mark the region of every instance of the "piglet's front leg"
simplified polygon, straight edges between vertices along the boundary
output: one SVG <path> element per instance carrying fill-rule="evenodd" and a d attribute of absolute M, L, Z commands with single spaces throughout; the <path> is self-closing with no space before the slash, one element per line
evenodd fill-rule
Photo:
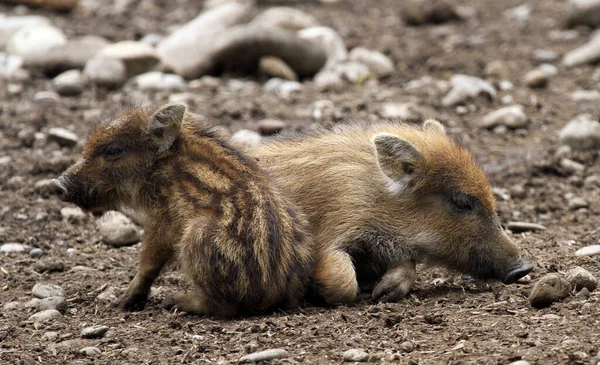
<path fill-rule="evenodd" d="M 372 292 L 372 298 L 376 300 L 388 301 L 392 302 L 397 301 L 405 297 L 407 293 L 411 290 L 415 282 L 417 276 L 415 264 L 413 261 L 402 261 L 393 264 L 389 267 L 387 272 L 383 276 Z"/>

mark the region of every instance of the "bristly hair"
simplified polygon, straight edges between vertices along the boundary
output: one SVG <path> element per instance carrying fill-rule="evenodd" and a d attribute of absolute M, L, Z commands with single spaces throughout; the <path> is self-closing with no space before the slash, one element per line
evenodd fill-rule
<path fill-rule="evenodd" d="M 133 100 L 129 98 L 125 98 L 127 99 L 121 100 L 117 106 L 112 108 L 105 114 L 104 113 L 93 122 L 90 130 L 90 135 L 94 132 L 102 122 L 113 119 L 120 113 L 127 110 L 135 109 L 139 109 L 143 108 L 144 99 L 137 101 Z"/>

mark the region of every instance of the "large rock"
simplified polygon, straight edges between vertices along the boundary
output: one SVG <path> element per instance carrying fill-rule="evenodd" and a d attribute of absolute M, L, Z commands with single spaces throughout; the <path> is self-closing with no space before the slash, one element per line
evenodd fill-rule
<path fill-rule="evenodd" d="M 45 17 L 41 16 L 34 15 L 20 16 L 12 16 L 8 17 L 0 15 L 0 49 L 3 49 L 7 44 L 12 35 L 22 28 L 30 26 L 48 26 L 51 24 L 49 19 Z"/>
<path fill-rule="evenodd" d="M 274 7 L 268 9 L 254 18 L 251 22 L 264 27 L 275 27 L 292 31 L 298 31 L 307 28 L 320 26 L 319 24 L 313 16 L 296 9 L 289 7 Z"/>
<path fill-rule="evenodd" d="M 128 218 L 120 212 L 113 211 L 107 212 L 99 222 L 98 227 L 99 232 L 104 243 L 116 247 L 131 245 L 140 241 L 140 233 L 138 229 L 129 218 Z"/>
<path fill-rule="evenodd" d="M 569 8 L 567 12 L 566 23 L 567 26 L 572 27 L 579 25 L 584 25 L 594 27 L 600 25 L 600 0 L 568 0 Z"/>
<path fill-rule="evenodd" d="M 598 285 L 598 281 L 596 277 L 588 271 L 581 267 L 577 266 L 569 270 L 566 274 L 566 280 L 569 281 L 573 288 L 577 291 L 586 288 L 591 292 L 595 290 Z"/>
<path fill-rule="evenodd" d="M 363 64 L 367 66 L 371 72 L 375 74 L 378 77 L 384 77 L 390 75 L 394 70 L 394 65 L 390 58 L 380 52 L 371 50 L 361 47 L 356 47 L 351 50 L 349 54 L 349 59 Z"/>
<path fill-rule="evenodd" d="M 595 36 L 587 43 L 566 53 L 564 57 L 562 62 L 565 67 L 574 67 L 590 63 L 594 63 L 600 60 L 600 35 Z"/>
<path fill-rule="evenodd" d="M 598 148 L 600 148 L 600 122 L 590 119 L 588 115 L 583 115 L 570 121 L 566 126 L 562 128 L 559 134 L 560 144 L 569 146 L 573 149 L 578 150 L 588 150 Z"/>
<path fill-rule="evenodd" d="M 486 97 L 489 99 L 494 99 L 496 95 L 496 92 L 493 86 L 488 82 L 476 77 L 459 74 L 453 76 L 450 80 L 451 88 L 447 95 L 442 100 L 442 104 L 445 106 L 454 106 L 465 102 L 481 95 Z"/>
<path fill-rule="evenodd" d="M 99 55 L 88 60 L 83 70 L 84 76 L 91 82 L 97 85 L 109 88 L 115 88 L 121 86 L 127 79 L 127 73 L 125 64 L 121 60 Z"/>
<path fill-rule="evenodd" d="M 327 67 L 348 59 L 348 52 L 343 40 L 336 31 L 328 27 L 313 27 L 302 30 L 297 33 L 299 37 L 310 41 L 322 48 L 327 56 Z"/>
<path fill-rule="evenodd" d="M 125 63 L 128 77 L 130 77 L 150 71 L 159 63 L 159 58 L 157 53 L 154 48 L 144 43 L 133 41 L 122 41 L 105 47 L 97 54 L 104 56 L 120 60 Z"/>
<path fill-rule="evenodd" d="M 536 308 L 543 308 L 552 304 L 554 302 L 566 298 L 569 294 L 571 290 L 571 284 L 564 278 L 556 274 L 547 274 L 536 282 L 530 294 L 529 299 L 532 306 Z"/>
<path fill-rule="evenodd" d="M 454 20 L 459 20 L 460 17 L 453 5 L 448 0 L 403 0 L 401 7 L 401 15 L 403 20 L 410 25 L 421 25 L 429 23 L 434 24 L 442 23 Z"/>
<path fill-rule="evenodd" d="M 36 66 L 42 66 L 48 54 L 52 48 L 65 44 L 67 41 L 65 34 L 58 28 L 48 25 L 39 25 L 35 26 L 30 26 L 22 28 L 12 35 L 6 46 L 7 52 L 16 55 L 21 56 L 26 64 Z"/>
<path fill-rule="evenodd" d="M 68 40 L 68 42 L 50 49 L 43 62 L 43 66 L 46 72 L 50 74 L 56 74 L 67 70 L 76 69 L 80 69 L 84 67 L 87 61 L 109 44 L 106 39 L 98 36 L 84 36 L 82 37 Z"/>
<path fill-rule="evenodd" d="M 245 4 L 231 2 L 213 8 L 205 12 L 170 35 L 158 45 L 157 50 L 163 63 L 179 75 L 188 78 L 196 78 L 205 74 L 207 70 L 212 68 L 213 62 L 209 54 L 213 48 L 213 43 L 216 37 L 223 33 L 226 29 L 245 20 L 249 15 L 251 7 Z"/>

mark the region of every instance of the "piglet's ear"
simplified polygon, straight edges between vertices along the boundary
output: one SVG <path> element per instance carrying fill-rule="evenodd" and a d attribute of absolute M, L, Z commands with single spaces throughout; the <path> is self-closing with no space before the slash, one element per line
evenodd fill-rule
<path fill-rule="evenodd" d="M 373 136 L 372 141 L 375 147 L 378 165 L 381 170 L 397 187 L 406 183 L 411 179 L 416 166 L 422 162 L 422 155 L 416 150 L 414 146 L 407 141 L 402 139 L 395 135 L 387 133 L 378 133 Z"/>
<path fill-rule="evenodd" d="M 434 119 L 429 119 L 425 121 L 423 125 L 423 129 L 426 131 L 434 131 L 441 134 L 446 134 L 446 131 L 444 126 L 438 121 Z"/>
<path fill-rule="evenodd" d="M 148 132 L 152 140 L 157 144 L 159 148 L 158 152 L 159 154 L 170 149 L 179 134 L 186 110 L 186 106 L 182 104 L 169 104 L 162 107 L 153 113 L 148 124 Z"/>

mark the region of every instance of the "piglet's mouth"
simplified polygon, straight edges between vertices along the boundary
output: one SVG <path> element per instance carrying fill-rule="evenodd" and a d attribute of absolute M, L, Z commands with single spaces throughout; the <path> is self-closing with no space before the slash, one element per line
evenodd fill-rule
<path fill-rule="evenodd" d="M 506 275 L 501 281 L 505 284 L 512 284 L 528 274 L 533 270 L 533 266 L 527 262 L 519 258 L 516 264 Z"/>

